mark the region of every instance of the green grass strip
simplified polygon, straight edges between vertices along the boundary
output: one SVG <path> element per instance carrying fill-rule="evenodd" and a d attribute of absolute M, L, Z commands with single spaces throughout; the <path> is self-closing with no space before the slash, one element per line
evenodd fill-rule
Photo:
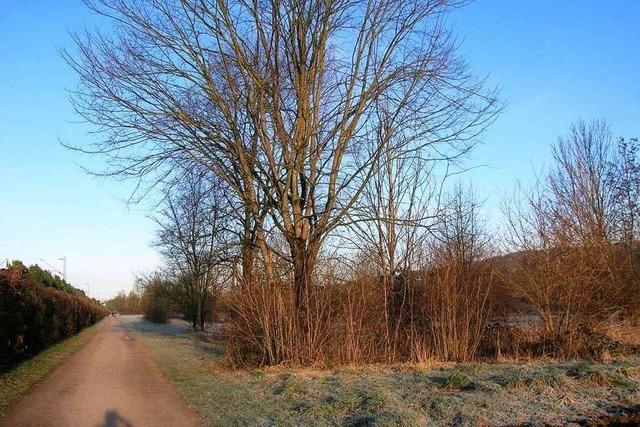
<path fill-rule="evenodd" d="M 85 329 L 79 333 L 55 344 L 30 359 L 26 360 L 10 371 L 5 373 L 0 374 L 0 417 L 5 415 L 8 408 L 16 401 L 27 393 L 32 386 L 44 378 L 50 371 L 58 366 L 76 351 L 85 344 L 87 340 L 97 332 L 98 323 Z"/>

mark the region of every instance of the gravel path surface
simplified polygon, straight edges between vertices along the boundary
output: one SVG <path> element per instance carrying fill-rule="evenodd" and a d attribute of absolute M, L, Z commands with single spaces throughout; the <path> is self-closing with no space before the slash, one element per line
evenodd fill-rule
<path fill-rule="evenodd" d="M 197 426 L 197 415 L 191 410 L 167 381 L 150 359 L 145 349 L 128 331 L 119 319 L 110 317 L 101 322 L 99 331 L 75 354 L 52 372 L 26 396 L 15 405 L 0 422 L 1 427 L 41 426 L 124 427 L 159 426 Z"/>

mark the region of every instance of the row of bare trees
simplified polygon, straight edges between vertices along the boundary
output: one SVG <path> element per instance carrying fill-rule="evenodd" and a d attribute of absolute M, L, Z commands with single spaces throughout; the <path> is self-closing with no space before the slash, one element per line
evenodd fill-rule
<path fill-rule="evenodd" d="M 456 41 L 445 25 L 449 12 L 465 3 L 452 0 L 86 0 L 88 8 L 104 18 L 105 29 L 75 34 L 76 49 L 63 54 L 81 82 L 71 96 L 78 113 L 97 130 L 96 142 L 73 148 L 106 158 L 107 169 L 93 172 L 139 180 L 135 198 L 160 187 L 164 196 L 157 220 L 160 230 L 156 242 L 167 264 L 161 280 L 150 280 L 156 293 L 180 309 L 199 328 L 204 328 L 216 303 L 224 307 L 231 323 L 230 347 L 235 359 L 270 363 L 321 363 L 413 360 L 429 357 L 467 361 L 479 353 L 488 330 L 494 322 L 494 282 L 522 276 L 509 287 L 527 299 L 546 324 L 571 323 L 576 309 L 573 297 L 557 298 L 541 288 L 566 290 L 583 282 L 588 272 L 608 284 L 603 265 L 574 270 L 580 279 L 560 281 L 551 273 L 556 251 L 576 257 L 584 235 L 616 253 L 622 239 L 631 248 L 637 232 L 635 143 L 624 143 L 616 159 L 609 158 L 610 143 L 594 128 L 580 125 L 556 151 L 557 167 L 517 212 L 509 211 L 511 249 L 550 261 L 534 263 L 542 275 L 520 262 L 501 272 L 492 261 L 498 243 L 485 231 L 474 196 L 462 188 L 446 193 L 448 178 L 461 170 L 460 163 L 501 109 L 495 93 L 471 72 L 456 52 Z M 584 132 L 604 143 L 593 147 L 574 143 Z M 589 294 L 606 290 L 589 278 Z"/>

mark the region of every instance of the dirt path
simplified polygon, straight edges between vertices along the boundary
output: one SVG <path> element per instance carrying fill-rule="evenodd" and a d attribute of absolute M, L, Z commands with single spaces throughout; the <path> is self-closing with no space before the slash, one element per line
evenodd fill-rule
<path fill-rule="evenodd" d="M 26 396 L 15 405 L 0 422 L 1 427 L 41 426 L 124 427 L 157 426 L 195 426 L 197 418 L 153 364 L 141 343 L 130 337 L 126 329 L 117 318 L 107 318 L 99 326 L 99 331 L 75 354 L 51 373 Z"/>

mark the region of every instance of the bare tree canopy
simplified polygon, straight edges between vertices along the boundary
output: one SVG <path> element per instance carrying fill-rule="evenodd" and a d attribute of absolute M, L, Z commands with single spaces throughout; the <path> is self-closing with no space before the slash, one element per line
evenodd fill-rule
<path fill-rule="evenodd" d="M 77 52 L 64 55 L 81 79 L 73 98 L 77 110 L 101 134 L 98 143 L 78 149 L 108 156 L 110 174 L 152 178 L 152 182 L 175 179 L 175 163 L 198 163 L 226 182 L 244 207 L 248 226 L 260 251 L 269 281 L 276 280 L 265 230 L 272 229 L 284 238 L 288 246 L 299 303 L 311 277 L 324 236 L 340 225 L 365 188 L 379 156 L 392 148 L 397 156 L 418 158 L 425 162 L 453 160 L 468 151 L 499 109 L 494 92 L 485 89 L 482 81 L 475 78 L 455 52 L 456 42 L 445 26 L 446 14 L 463 2 L 435 0 L 359 0 L 179 1 L 87 0 L 88 7 L 114 24 L 110 32 L 86 32 L 76 35 Z M 384 132 L 394 135 L 392 146 L 376 143 L 374 135 Z"/>

